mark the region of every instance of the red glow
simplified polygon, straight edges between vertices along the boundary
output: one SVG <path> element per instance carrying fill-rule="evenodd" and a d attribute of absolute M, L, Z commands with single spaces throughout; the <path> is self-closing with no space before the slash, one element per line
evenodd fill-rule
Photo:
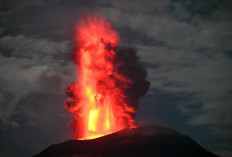
<path fill-rule="evenodd" d="M 74 52 L 74 60 L 77 64 L 78 75 L 77 77 L 79 82 L 69 86 L 66 92 L 69 96 L 65 106 L 73 115 L 72 127 L 74 139 L 92 139 L 130 127 L 135 127 L 135 121 L 131 115 L 136 112 L 133 108 L 128 105 L 127 101 L 127 96 L 125 95 L 125 91 L 132 82 L 129 78 L 117 72 L 117 68 L 123 64 L 115 62 L 115 57 L 116 53 L 115 49 L 117 46 L 119 38 L 116 31 L 112 27 L 111 25 L 102 18 L 95 16 L 91 16 L 79 22 L 76 29 L 75 41 L 77 46 Z"/>

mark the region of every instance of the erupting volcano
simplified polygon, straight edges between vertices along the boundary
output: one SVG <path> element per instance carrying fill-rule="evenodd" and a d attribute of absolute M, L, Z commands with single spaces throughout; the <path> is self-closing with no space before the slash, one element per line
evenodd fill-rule
<path fill-rule="evenodd" d="M 33 157 L 71 157 L 75 156 L 98 157 L 138 157 L 146 156 L 149 157 L 169 157 L 173 156 L 184 157 L 217 157 L 217 156 L 205 150 L 190 138 L 174 130 L 160 126 L 150 126 L 136 127 L 135 119 L 135 114 L 138 110 L 139 98 L 147 93 L 150 84 L 146 79 L 146 73 L 144 69 L 138 62 L 139 58 L 133 48 L 118 46 L 119 37 L 110 24 L 101 17 L 92 15 L 87 18 L 80 21 L 76 28 L 75 43 L 75 49 L 72 53 L 72 58 L 77 67 L 78 74 L 76 83 L 69 85 L 66 90 L 66 94 L 69 96 L 65 104 L 65 108 L 69 109 L 73 116 L 71 125 L 74 140 L 69 140 L 58 144 L 54 144 L 45 149 Z"/>
<path fill-rule="evenodd" d="M 137 62 L 138 58 L 135 51 L 130 48 L 118 48 L 118 44 L 119 38 L 117 33 L 105 19 L 95 15 L 91 15 L 79 22 L 76 28 L 75 41 L 75 49 L 72 53 L 72 58 L 77 67 L 78 74 L 77 78 L 77 82 L 70 85 L 66 88 L 66 93 L 69 97 L 65 104 L 65 108 L 69 110 L 73 115 L 71 126 L 74 139 L 92 139 L 112 133 L 123 129 L 137 127 L 134 119 L 138 104 L 138 98 L 147 92 L 150 83 L 145 80 L 146 75 L 145 71 Z"/>

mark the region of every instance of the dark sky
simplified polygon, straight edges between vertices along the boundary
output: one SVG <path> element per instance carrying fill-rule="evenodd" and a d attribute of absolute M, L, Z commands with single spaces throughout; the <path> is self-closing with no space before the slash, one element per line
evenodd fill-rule
<path fill-rule="evenodd" d="M 177 130 L 188 135 L 205 148 L 224 157 L 232 156 L 232 41 L 232 2 L 228 0 L 118 0 L 102 0 L 96 1 L 88 0 L 0 0 L 0 157 L 32 156 L 53 143 L 57 143 L 71 138 L 69 126 L 71 115 L 63 106 L 66 98 L 64 91 L 65 87 L 76 79 L 75 66 L 69 58 L 69 54 L 73 47 L 72 39 L 74 34 L 74 28 L 79 19 L 89 12 L 98 13 L 111 22 L 121 37 L 121 44 L 133 46 L 137 51 L 148 73 L 148 79 L 151 83 L 151 87 L 147 95 L 142 98 L 137 116 L 137 122 L 142 125 L 147 124 L 160 124 Z"/>

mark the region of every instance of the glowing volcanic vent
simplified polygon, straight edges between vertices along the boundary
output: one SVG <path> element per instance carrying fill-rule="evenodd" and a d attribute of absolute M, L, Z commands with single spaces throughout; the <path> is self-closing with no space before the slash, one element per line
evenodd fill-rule
<path fill-rule="evenodd" d="M 138 104 L 137 99 L 131 100 L 137 95 L 130 92 L 136 81 L 132 80 L 132 75 L 124 75 L 128 68 L 124 68 L 125 61 L 119 57 L 122 56 L 123 49 L 119 50 L 117 47 L 119 38 L 116 32 L 108 22 L 98 16 L 90 16 L 86 19 L 81 20 L 77 26 L 75 39 L 76 47 L 75 51 L 72 52 L 74 61 L 77 65 L 78 75 L 78 82 L 68 86 L 66 93 L 69 97 L 65 104 L 65 108 L 69 110 L 73 115 L 71 126 L 73 133 L 73 139 L 92 139 L 127 128 L 136 127 L 134 117 L 138 106 L 133 104 Z M 148 87 L 149 82 L 146 82 Z"/>

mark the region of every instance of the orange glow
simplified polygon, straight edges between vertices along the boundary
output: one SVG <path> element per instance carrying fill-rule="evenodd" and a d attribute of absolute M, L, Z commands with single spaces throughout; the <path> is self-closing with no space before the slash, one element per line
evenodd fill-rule
<path fill-rule="evenodd" d="M 128 106 L 126 99 L 125 90 L 128 88 L 132 81 L 128 78 L 117 72 L 116 70 L 121 63 L 116 63 L 115 60 L 116 51 L 115 50 L 117 46 L 119 38 L 115 30 L 111 26 L 110 24 L 103 19 L 97 16 L 91 16 L 86 19 L 79 22 L 76 29 L 75 41 L 77 45 L 77 48 L 74 52 L 74 59 L 78 66 L 78 83 L 69 86 L 67 94 L 74 93 L 66 102 L 65 107 L 73 113 L 73 121 L 72 126 L 74 139 L 92 139 L 130 127 L 135 127 L 135 121 L 131 115 L 136 112 L 132 107 Z"/>

